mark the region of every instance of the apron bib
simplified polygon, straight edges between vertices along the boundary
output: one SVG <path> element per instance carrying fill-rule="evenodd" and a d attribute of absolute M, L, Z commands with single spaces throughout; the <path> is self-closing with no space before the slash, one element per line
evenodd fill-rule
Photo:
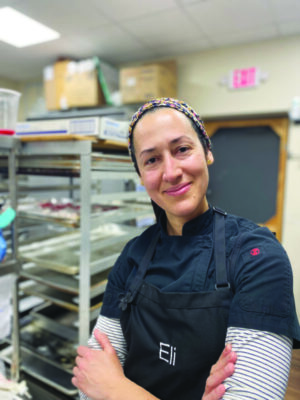
<path fill-rule="evenodd" d="M 128 378 L 144 388 L 162 400 L 192 400 L 201 399 L 204 392 L 206 381 L 212 366 L 218 359 L 224 347 L 227 328 L 228 314 L 233 294 L 227 279 L 225 252 L 225 213 L 220 210 L 214 208 L 214 254 L 216 269 L 216 281 L 215 290 L 208 292 L 175 293 L 163 292 L 144 281 L 148 266 L 154 253 L 160 234 L 154 237 L 147 250 L 136 275 L 127 293 L 120 303 L 122 309 L 121 322 L 123 333 L 127 343 L 128 353 L 124 367 L 125 374 Z"/>

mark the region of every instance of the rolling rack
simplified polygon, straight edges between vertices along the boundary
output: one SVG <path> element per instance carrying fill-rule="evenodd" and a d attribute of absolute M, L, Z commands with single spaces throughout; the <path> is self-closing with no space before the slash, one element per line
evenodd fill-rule
<path fill-rule="evenodd" d="M 0 357 L 4 359 L 25 372 L 68 398 L 77 398 L 78 392 L 71 382 L 72 370 L 78 344 L 86 344 L 95 321 L 100 311 L 108 274 L 126 242 L 144 230 L 135 222 L 140 218 L 151 218 L 152 210 L 149 199 L 145 192 L 136 192 L 137 177 L 125 147 L 112 142 L 94 142 L 93 138 L 71 135 L 60 137 L 29 138 L 20 139 L 18 149 L 14 150 L 9 169 L 19 176 L 35 175 L 44 176 L 46 181 L 51 177 L 64 177 L 69 179 L 72 194 L 77 193 L 79 202 L 77 218 L 62 217 L 40 214 L 37 206 L 25 211 L 19 208 L 17 192 L 21 193 L 27 190 L 19 187 L 16 177 L 12 174 L 10 181 L 11 195 L 18 204 L 17 223 L 31 225 L 35 228 L 40 223 L 46 227 L 42 235 L 38 230 L 33 239 L 28 236 L 24 240 L 19 238 L 16 262 L 20 279 L 19 291 L 24 296 L 41 298 L 41 303 L 30 310 L 19 328 L 15 320 L 15 337 L 10 345 L 1 352 Z M 109 183 L 117 182 L 113 187 L 121 187 L 116 191 L 103 191 L 101 184 L 104 180 Z M 44 188 L 28 187 L 30 193 L 47 189 L 47 184 Z M 60 188 L 49 185 L 48 189 L 58 190 Z M 15 294 L 17 303 L 18 288 Z M 53 229 L 54 225 L 60 229 Z"/>
<path fill-rule="evenodd" d="M 18 288 L 19 266 L 17 258 L 17 222 L 15 218 L 10 227 L 10 249 L 8 249 L 8 255 L 0 265 L 0 277 L 9 274 L 13 274 L 12 299 L 12 311 L 13 311 L 11 339 L 13 351 L 11 361 L 11 379 L 17 382 L 19 380 L 20 362 L 19 330 L 18 297 Z M 19 142 L 12 137 L 4 135 L 0 137 L 0 152 L 5 158 L 7 163 L 8 187 L 3 191 L 8 193 L 11 207 L 15 210 L 17 209 L 17 195 L 16 172 L 16 156 L 20 146 Z"/>

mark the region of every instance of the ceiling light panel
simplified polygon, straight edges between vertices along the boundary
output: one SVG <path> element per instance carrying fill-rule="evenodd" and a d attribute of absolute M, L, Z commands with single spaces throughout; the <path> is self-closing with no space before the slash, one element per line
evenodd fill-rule
<path fill-rule="evenodd" d="M 59 38 L 60 34 L 35 20 L 9 7 L 0 8 L 0 40 L 19 48 L 46 42 Z"/>

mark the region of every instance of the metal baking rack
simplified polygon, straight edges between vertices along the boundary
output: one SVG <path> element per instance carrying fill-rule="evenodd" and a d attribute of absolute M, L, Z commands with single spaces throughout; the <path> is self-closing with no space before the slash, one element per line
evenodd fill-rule
<path fill-rule="evenodd" d="M 19 333 L 18 303 L 19 303 L 18 285 L 19 267 L 17 256 L 17 221 L 15 218 L 14 220 L 6 231 L 9 231 L 9 236 L 7 239 L 7 254 L 4 260 L 0 265 L 0 276 L 3 276 L 7 274 L 13 274 L 12 303 L 13 318 L 12 319 L 11 346 L 12 350 L 11 363 L 11 380 L 18 381 L 20 377 L 20 356 Z M 1 135 L 0 140 L 0 152 L 5 161 L 8 180 L 8 185 L 3 185 L 1 188 L 1 192 L 6 195 L 11 207 L 15 210 L 17 209 L 17 200 L 16 161 L 17 154 L 21 144 L 13 137 Z"/>
<path fill-rule="evenodd" d="M 19 276 L 22 281 L 19 288 L 22 296 L 35 296 L 43 299 L 43 303 L 31 310 L 28 326 L 19 330 L 21 337 L 24 330 L 39 325 L 41 332 L 48 332 L 53 335 L 58 334 L 64 340 L 76 340 L 76 344 L 86 344 L 93 325 L 100 311 L 109 272 L 127 241 L 141 233 L 144 228 L 139 228 L 135 223 L 136 218 L 142 218 L 153 214 L 149 199 L 145 193 L 135 191 L 137 176 L 127 154 L 111 154 L 93 151 L 93 144 L 89 139 L 79 140 L 70 137 L 69 140 L 61 140 L 20 142 L 14 165 L 17 176 L 31 175 L 66 177 L 69 181 L 64 187 L 77 187 L 80 207 L 77 219 L 71 221 L 52 215 L 44 215 L 36 210 L 31 213 L 29 209 L 18 212 L 18 222 L 25 224 L 31 222 L 35 228 L 41 223 L 48 227 L 52 224 L 61 226 L 62 231 L 54 231 L 54 237 L 50 237 L 51 230 L 34 236 L 34 240 L 30 240 L 30 234 L 24 241 L 20 241 L 18 248 L 18 260 L 20 264 Z M 22 340 L 21 345 L 22 369 L 42 382 L 71 397 L 75 396 L 77 392 L 70 382 L 70 370 L 50 360 L 37 352 L 34 346 L 28 346 Z M 105 180 L 111 182 L 123 181 L 132 184 L 126 186 L 126 191 L 122 190 L 112 193 L 108 192 L 102 193 L 100 183 Z M 59 190 L 59 186 L 49 184 L 38 186 L 26 185 L 22 182 L 22 195 L 28 189 L 31 194 L 47 189 Z M 9 345 L 0 356 L 9 361 L 14 353 Z M 107 211 L 98 212 L 93 207 L 94 203 L 104 207 Z M 15 185 L 16 192 L 19 186 L 16 180 L 10 185 Z M 3 159 L 0 157 L 0 167 L 3 168 Z"/>

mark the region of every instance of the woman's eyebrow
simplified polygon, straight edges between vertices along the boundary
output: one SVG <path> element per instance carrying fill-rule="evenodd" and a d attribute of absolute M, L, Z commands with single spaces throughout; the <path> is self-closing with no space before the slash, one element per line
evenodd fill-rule
<path fill-rule="evenodd" d="M 188 137 L 190 136 L 182 135 L 178 137 L 177 137 L 170 141 L 170 144 L 175 144 L 181 141 L 182 140 L 187 140 L 191 142 L 193 141 Z M 145 149 L 140 152 L 139 156 L 142 157 L 143 155 L 151 153 L 155 151 L 156 149 L 156 147 L 152 147 L 152 148 Z"/>
<path fill-rule="evenodd" d="M 192 141 L 189 136 L 183 135 L 181 136 L 180 136 L 176 138 L 169 142 L 172 144 L 175 144 L 181 141 L 182 140 L 187 140 L 191 142 L 192 142 Z"/>
<path fill-rule="evenodd" d="M 150 148 L 142 150 L 139 155 L 141 157 L 146 154 L 148 154 L 153 152 L 157 149 L 154 147 L 152 148 Z"/>

